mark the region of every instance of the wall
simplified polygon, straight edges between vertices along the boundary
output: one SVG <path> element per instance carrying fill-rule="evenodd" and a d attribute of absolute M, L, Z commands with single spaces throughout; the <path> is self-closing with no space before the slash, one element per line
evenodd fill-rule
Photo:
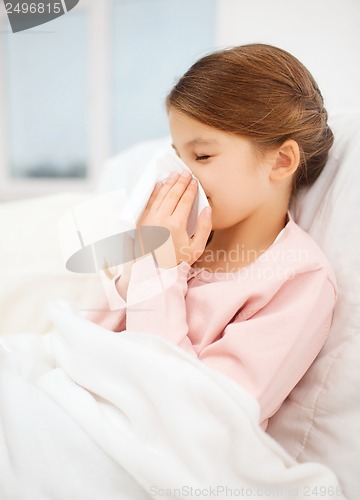
<path fill-rule="evenodd" d="M 360 110 L 360 0 L 303 0 L 299 1 L 279 0 L 218 0 L 217 35 L 217 45 L 222 46 L 258 42 L 276 45 L 290 52 L 303 62 L 313 74 L 323 94 L 328 112 L 335 112 L 341 110 Z"/>

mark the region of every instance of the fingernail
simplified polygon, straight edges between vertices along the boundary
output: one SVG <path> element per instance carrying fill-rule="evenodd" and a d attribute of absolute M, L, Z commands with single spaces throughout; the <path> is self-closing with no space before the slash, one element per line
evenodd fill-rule
<path fill-rule="evenodd" d="M 181 174 L 182 177 L 188 178 L 192 175 L 191 174 L 189 171 L 185 170 L 183 170 Z"/>
<path fill-rule="evenodd" d="M 193 178 L 190 183 L 192 185 L 196 185 L 197 184 L 197 180 L 194 178 Z"/>
<path fill-rule="evenodd" d="M 175 171 L 173 172 L 168 176 L 171 178 L 176 178 L 179 174 L 179 173 Z"/>
<path fill-rule="evenodd" d="M 210 217 L 212 213 L 212 211 L 211 207 L 206 207 L 205 211 L 205 215 L 208 217 Z"/>

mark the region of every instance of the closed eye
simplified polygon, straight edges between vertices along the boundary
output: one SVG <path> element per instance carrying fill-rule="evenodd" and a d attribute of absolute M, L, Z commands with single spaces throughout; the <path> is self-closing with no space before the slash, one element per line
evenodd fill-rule
<path fill-rule="evenodd" d="M 210 155 L 196 155 L 196 161 L 200 161 L 209 159 L 210 157 Z"/>

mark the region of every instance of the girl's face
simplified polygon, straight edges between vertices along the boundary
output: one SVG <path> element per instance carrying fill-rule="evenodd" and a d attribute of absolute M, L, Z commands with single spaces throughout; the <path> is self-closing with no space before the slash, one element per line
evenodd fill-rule
<path fill-rule="evenodd" d="M 170 108 L 169 117 L 169 124 L 174 148 L 177 154 L 191 170 L 193 174 L 200 182 L 208 198 L 209 203 L 212 208 L 212 218 L 213 230 L 229 228 L 249 217 L 255 211 L 265 209 L 271 202 L 271 185 L 269 175 L 271 168 L 271 161 L 268 161 L 266 156 L 256 152 L 253 145 L 247 138 L 221 131 L 197 121 L 173 108 Z"/>

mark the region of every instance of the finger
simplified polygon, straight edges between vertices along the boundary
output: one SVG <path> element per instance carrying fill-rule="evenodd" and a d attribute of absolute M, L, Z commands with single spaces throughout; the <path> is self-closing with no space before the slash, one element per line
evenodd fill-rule
<path fill-rule="evenodd" d="M 158 210 L 160 207 L 163 201 L 172 187 L 176 183 L 179 176 L 179 173 L 175 172 L 173 172 L 163 183 L 153 203 L 153 206 L 154 210 Z"/>
<path fill-rule="evenodd" d="M 195 233 L 191 241 L 192 241 L 191 246 L 195 251 L 199 250 L 201 253 L 199 256 L 204 252 L 208 238 L 210 234 L 212 227 L 212 212 L 211 207 L 207 207 L 202 210 L 198 220 Z"/>
<path fill-rule="evenodd" d="M 174 211 L 174 215 L 178 216 L 186 225 L 191 211 L 195 199 L 198 187 L 198 182 L 194 177 L 187 186 L 184 193 L 177 204 Z"/>
<path fill-rule="evenodd" d="M 158 194 L 163 186 L 163 183 L 160 181 L 156 183 L 152 192 L 149 199 L 147 204 L 145 210 L 149 209 L 153 204 L 158 195 Z"/>
<path fill-rule="evenodd" d="M 171 187 L 164 198 L 159 208 L 160 208 L 163 213 L 170 215 L 173 213 L 180 199 L 185 192 L 192 178 L 191 173 L 187 171 L 183 171 L 182 175 L 180 175 L 175 183 Z"/>

